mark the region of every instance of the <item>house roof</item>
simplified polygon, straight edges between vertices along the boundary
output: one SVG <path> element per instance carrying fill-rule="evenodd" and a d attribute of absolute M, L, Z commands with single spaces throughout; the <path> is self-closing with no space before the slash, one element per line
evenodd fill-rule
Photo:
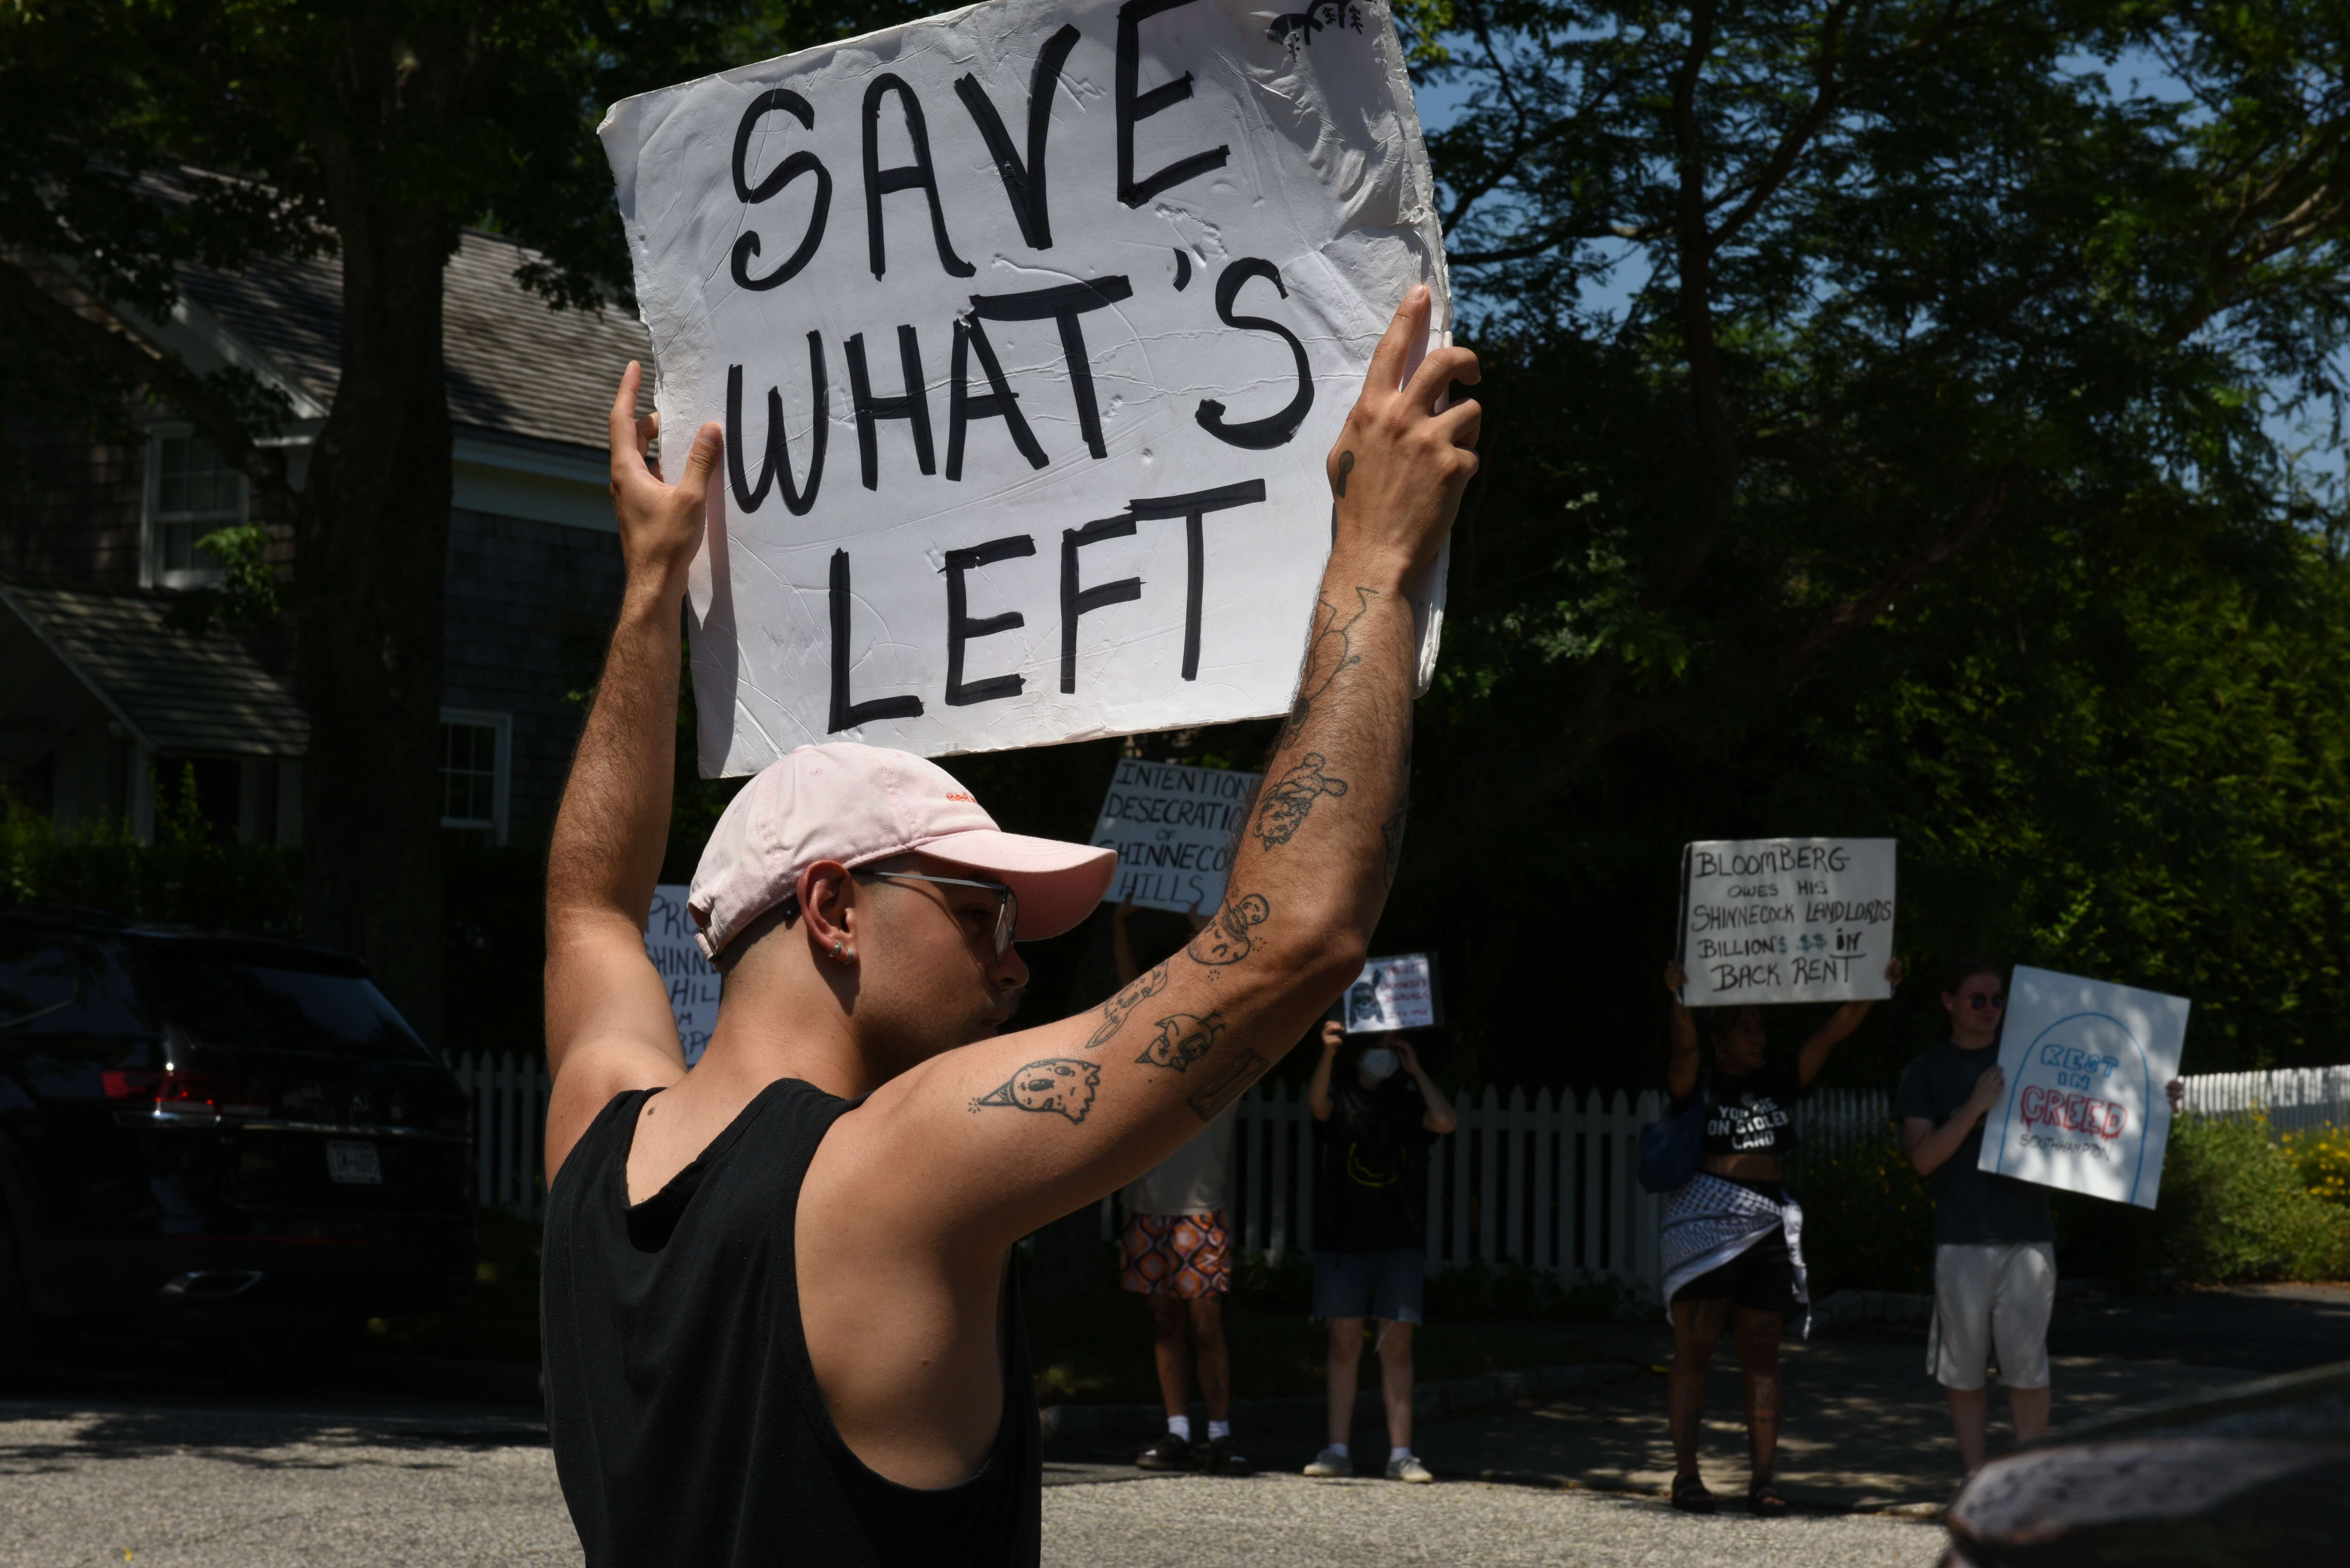
<path fill-rule="evenodd" d="M 535 253 L 500 237 L 468 232 L 449 262 L 444 285 L 444 363 L 452 423 L 469 431 L 603 451 L 608 442 L 606 418 L 620 372 L 631 358 L 650 362 L 650 337 L 641 323 L 618 309 L 556 310 L 516 281 L 515 274 Z M 263 261 L 234 275 L 194 271 L 182 280 L 189 295 L 323 406 L 331 406 L 338 378 L 342 273 L 338 257 Z"/>
<path fill-rule="evenodd" d="M 19 619 L 136 737 L 158 752 L 283 757 L 300 756 L 307 749 L 308 722 L 301 707 L 234 638 L 223 632 L 196 636 L 166 624 L 172 600 L 164 596 L 9 583 L 0 585 L 0 611 Z"/>

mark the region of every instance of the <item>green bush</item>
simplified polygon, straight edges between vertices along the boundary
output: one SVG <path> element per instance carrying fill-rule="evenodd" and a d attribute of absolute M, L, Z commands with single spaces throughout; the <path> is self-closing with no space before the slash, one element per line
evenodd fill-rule
<path fill-rule="evenodd" d="M 1889 1123 L 1829 1150 L 1803 1150 L 1790 1184 L 1804 1215 L 1804 1245 L 1813 1301 L 1845 1289 L 1921 1292 L 1931 1289 L 1933 1203 L 1929 1184 L 1915 1172 L 1898 1128 Z"/>
<path fill-rule="evenodd" d="M 2272 1140 L 2265 1119 L 2188 1116 L 2173 1122 L 2158 1206 L 2154 1211 L 2071 1195 L 2059 1195 L 2060 1262 L 2068 1272 L 2103 1275 L 2118 1281 L 2210 1284 L 2255 1280 L 2329 1280 L 2350 1274 L 2350 1210 L 2310 1190 L 2295 1152 Z"/>
<path fill-rule="evenodd" d="M 158 785 L 154 843 L 140 844 L 121 826 L 85 826 L 68 836 L 59 835 L 50 819 L 13 799 L 0 797 L 0 901 L 52 902 L 99 909 L 131 919 L 289 935 L 301 927 L 301 898 L 296 853 L 267 846 L 223 842 L 213 836 L 198 810 L 192 768 L 180 778 L 176 794 Z"/>

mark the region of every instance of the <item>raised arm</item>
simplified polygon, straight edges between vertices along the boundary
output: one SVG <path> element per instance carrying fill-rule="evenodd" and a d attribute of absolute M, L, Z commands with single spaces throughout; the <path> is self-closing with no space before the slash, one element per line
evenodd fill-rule
<path fill-rule="evenodd" d="M 1694 1091 L 1699 1075 L 1698 1034 L 1693 1015 L 1682 1000 L 1686 986 L 1686 973 L 1679 959 L 1669 961 L 1665 973 L 1665 982 L 1672 999 L 1668 1069 L 1668 1090 L 1674 1098 L 1687 1096 Z"/>
<path fill-rule="evenodd" d="M 1363 392 L 1326 463 L 1335 500 L 1335 539 L 1311 615 L 1302 678 L 1234 853 L 1223 905 L 1185 950 L 1128 984 L 1096 1012 L 937 1056 L 889 1083 L 839 1125 L 871 1118 L 855 1137 L 873 1172 L 922 1173 L 893 1187 L 920 1198 L 881 1220 L 913 1241 L 994 1250 L 1147 1170 L 1232 1103 L 1289 1050 L 1329 1002 L 1360 972 L 1403 837 L 1416 645 L 1412 594 L 1426 594 L 1438 552 L 1474 468 L 1479 409 L 1470 400 L 1436 411 L 1449 383 L 1476 379 L 1475 357 L 1451 348 L 1433 350 L 1406 384 L 1408 348 L 1426 337 L 1430 298 L 1416 287 L 1375 353 Z"/>
<path fill-rule="evenodd" d="M 1447 1136 L 1458 1128 L 1458 1115 L 1450 1099 L 1423 1067 L 1413 1046 L 1408 1039 L 1399 1037 L 1397 1049 L 1403 1069 L 1410 1074 L 1420 1092 L 1425 1107 L 1422 1125 L 1425 1131 Z"/>
<path fill-rule="evenodd" d="M 1320 1055 L 1306 1087 L 1306 1101 L 1311 1116 L 1317 1121 L 1327 1121 L 1333 1113 L 1330 1087 L 1336 1054 L 1345 1039 L 1344 1025 L 1335 1019 L 1323 1023 L 1319 1035 Z"/>
<path fill-rule="evenodd" d="M 695 440 L 676 485 L 664 484 L 644 459 L 657 422 L 634 417 L 641 370 L 630 363 L 612 409 L 612 490 L 626 576 L 620 611 L 550 839 L 546 899 L 546 1035 L 552 1085 L 546 1139 L 546 1168 L 550 1181 L 572 1145 L 611 1096 L 628 1089 L 672 1084 L 686 1072 L 666 987 L 646 955 L 642 934 L 658 877 L 671 814 L 682 601 L 688 567 L 701 537 L 706 484 L 720 451 L 720 428 L 707 424 Z"/>
<path fill-rule="evenodd" d="M 1799 1083 L 1807 1086 L 1824 1068 L 1835 1047 L 1855 1032 L 1875 1004 L 1874 999 L 1850 1001 L 1841 1006 L 1802 1047 L 1798 1057 Z M 1904 972 L 1898 958 L 1888 962 L 1885 973 L 1888 983 L 1898 989 Z"/>

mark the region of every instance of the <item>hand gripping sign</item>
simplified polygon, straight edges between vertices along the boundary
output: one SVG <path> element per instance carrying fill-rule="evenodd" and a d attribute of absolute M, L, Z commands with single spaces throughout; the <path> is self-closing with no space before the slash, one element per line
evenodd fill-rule
<path fill-rule="evenodd" d="M 2150 1209 L 2156 1206 L 2171 1116 L 2165 1085 L 2178 1074 L 2189 1004 L 2188 1000 L 2019 965 L 2012 974 L 1999 1056 L 2007 1095 L 1987 1117 L 1979 1168 Z"/>
<path fill-rule="evenodd" d="M 671 434 L 719 421 L 728 444 L 690 596 L 702 771 L 748 773 L 795 745 L 842 735 L 931 755 L 1277 714 L 1291 698 L 1332 525 L 1326 460 L 1389 317 L 1413 282 L 1431 285 L 1439 329 L 1450 319 L 1432 182 L 1392 20 L 1374 0 L 1312 0 L 1292 11 L 1221 0 L 993 0 L 968 9 L 621 101 L 601 127 L 658 365 L 656 403 Z M 1440 631 L 1442 566 L 1419 599 L 1424 688 Z"/>

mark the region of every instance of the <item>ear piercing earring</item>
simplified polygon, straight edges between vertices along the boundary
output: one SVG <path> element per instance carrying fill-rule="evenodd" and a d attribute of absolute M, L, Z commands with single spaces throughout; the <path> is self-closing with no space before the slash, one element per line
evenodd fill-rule
<path fill-rule="evenodd" d="M 836 938 L 831 949 L 831 954 L 836 960 L 840 958 L 844 955 L 845 939 Z"/>

